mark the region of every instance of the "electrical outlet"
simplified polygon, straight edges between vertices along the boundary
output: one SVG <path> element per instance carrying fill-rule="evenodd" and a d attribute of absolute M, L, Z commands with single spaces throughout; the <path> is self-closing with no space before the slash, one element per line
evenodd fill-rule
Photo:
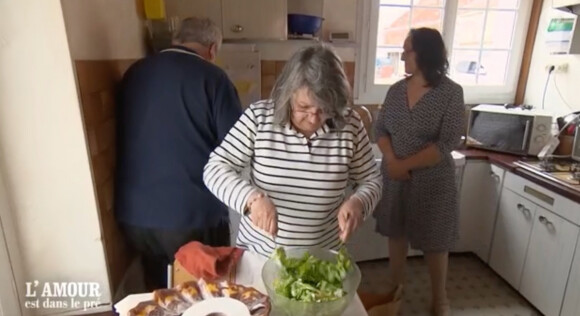
<path fill-rule="evenodd" d="M 568 63 L 562 63 L 557 65 L 556 66 L 555 71 L 559 73 L 566 73 L 568 70 Z"/>
<path fill-rule="evenodd" d="M 546 64 L 545 67 L 545 71 L 548 72 L 553 65 L 554 69 L 553 72 L 558 73 L 564 73 L 568 72 L 568 68 L 569 64 L 567 63 L 556 63 L 552 64 Z"/>

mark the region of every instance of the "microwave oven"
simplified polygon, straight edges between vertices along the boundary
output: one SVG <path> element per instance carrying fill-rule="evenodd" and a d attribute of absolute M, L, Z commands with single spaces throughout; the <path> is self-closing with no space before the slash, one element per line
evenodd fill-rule
<path fill-rule="evenodd" d="M 551 129 L 553 117 L 547 112 L 536 109 L 530 109 L 518 107 L 514 108 L 509 108 L 499 105 L 494 105 L 483 104 L 473 107 L 469 113 L 466 140 L 466 146 L 513 154 L 525 156 L 537 156 L 541 151 L 549 142 L 551 138 Z"/>

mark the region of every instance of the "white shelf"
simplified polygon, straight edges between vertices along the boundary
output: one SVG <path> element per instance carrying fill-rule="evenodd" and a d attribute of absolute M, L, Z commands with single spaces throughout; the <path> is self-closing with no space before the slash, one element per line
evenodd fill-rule
<path fill-rule="evenodd" d="M 307 44 L 319 42 L 323 42 L 332 46 L 337 47 L 354 47 L 358 44 L 354 41 L 335 42 L 325 41 L 321 41 L 317 39 L 309 39 L 307 38 L 303 39 L 293 38 L 291 39 L 282 39 L 278 40 L 272 39 L 266 39 L 262 40 L 258 39 L 238 39 L 240 40 L 224 39 L 223 42 L 225 44 L 282 44 L 280 45 L 289 44 Z"/>

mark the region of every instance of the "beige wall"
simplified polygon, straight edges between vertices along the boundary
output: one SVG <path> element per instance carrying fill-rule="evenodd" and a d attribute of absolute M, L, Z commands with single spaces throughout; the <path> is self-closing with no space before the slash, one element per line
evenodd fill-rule
<path fill-rule="evenodd" d="M 70 46 L 71 53 L 74 60 L 126 59 L 135 59 L 145 55 L 144 25 L 139 16 L 135 0 L 62 0 L 62 4 Z"/>
<path fill-rule="evenodd" d="M 101 283 L 102 303 L 110 302 L 110 294 L 101 233 L 76 87 L 60 2 L 56 0 L 19 0 L 15 1 L 0 1 L 0 30 L 2 41 L 0 47 L 0 164 L 9 197 L 26 280 L 53 281 L 95 281 Z M 18 284 L 22 292 L 25 284 Z M 87 0 L 77 0 L 84 3 L 91 2 Z"/>
<path fill-rule="evenodd" d="M 544 67 L 549 64 L 554 64 L 569 63 L 569 69 L 567 73 L 558 73 L 554 72 L 546 93 L 545 108 L 553 112 L 555 116 L 560 116 L 570 112 L 580 110 L 580 98 L 577 97 L 578 89 L 580 85 L 580 55 L 549 55 L 546 50 L 545 42 L 545 35 L 550 18 L 554 16 L 563 14 L 558 10 L 551 9 L 552 1 L 548 0 L 544 0 L 544 2 L 533 52 L 529 78 L 526 89 L 525 99 L 525 103 L 540 107 L 542 106 L 543 92 L 547 76 L 547 72 Z M 565 101 L 560 97 L 554 83 L 556 83 Z M 565 104 L 568 103 L 570 107 Z"/>
<path fill-rule="evenodd" d="M 62 0 L 64 16 L 73 60 L 113 60 L 136 59 L 144 56 L 146 49 L 144 40 L 145 30 L 139 16 L 136 6 L 136 0 Z M 311 3 L 305 0 L 291 0 L 296 3 L 288 5 L 292 10 L 310 13 L 322 10 L 325 18 L 322 29 L 323 36 L 327 37 L 329 31 L 347 31 L 356 36 L 356 2 L 352 0 L 316 0 Z M 192 15 L 204 15 L 211 18 L 221 26 L 221 6 L 217 0 L 167 0 L 166 4 L 168 16 L 177 16 L 182 19 Z M 256 44 L 257 49 L 260 50 L 262 58 L 266 60 L 286 60 L 297 49 L 310 43 L 301 41 L 288 41 L 290 42 L 270 43 L 265 42 Z M 340 46 L 336 49 L 344 61 L 355 61 L 355 49 L 351 46 Z"/>

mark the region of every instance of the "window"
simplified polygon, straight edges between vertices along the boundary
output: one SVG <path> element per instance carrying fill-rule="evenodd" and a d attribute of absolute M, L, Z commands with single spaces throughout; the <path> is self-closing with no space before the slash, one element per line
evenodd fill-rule
<path fill-rule="evenodd" d="M 382 102 L 389 86 L 404 77 L 404 63 L 401 59 L 403 41 L 411 28 L 426 27 L 438 29 L 442 34 L 449 53 L 449 76 L 464 87 L 466 103 L 501 102 L 512 102 L 515 94 L 532 1 L 524 0 L 364 0 L 359 3 L 362 14 L 359 24 L 361 43 L 360 53 L 357 58 L 357 103 L 375 104 Z"/>

